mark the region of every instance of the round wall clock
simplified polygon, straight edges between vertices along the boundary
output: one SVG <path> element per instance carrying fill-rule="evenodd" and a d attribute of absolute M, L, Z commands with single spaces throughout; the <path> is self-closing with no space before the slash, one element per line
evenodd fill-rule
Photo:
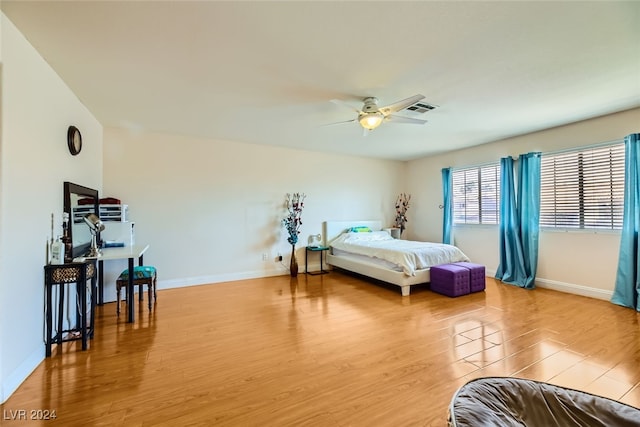
<path fill-rule="evenodd" d="M 67 140 L 68 148 L 70 153 L 75 156 L 75 155 L 79 154 L 82 148 L 82 137 L 79 129 L 74 126 L 69 126 L 67 136 Z"/>

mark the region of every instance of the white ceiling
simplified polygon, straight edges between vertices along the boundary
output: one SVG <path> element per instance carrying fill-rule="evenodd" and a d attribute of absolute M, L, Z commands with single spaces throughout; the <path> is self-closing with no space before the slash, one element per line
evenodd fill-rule
<path fill-rule="evenodd" d="M 640 2 L 553 2 L 421 1 L 368 2 L 290 1 L 283 2 L 91 1 L 1 1 L 2 10 L 50 64 L 103 125 L 235 141 L 402 160 L 475 145 L 640 106 Z M 383 106 L 419 93 L 439 108 L 420 117 L 430 121 L 425 125 L 386 123 L 364 138 L 357 122 L 326 127 L 322 125 L 355 118 L 356 113 L 329 101 L 337 97 L 359 108 L 364 97 L 377 96 Z"/>

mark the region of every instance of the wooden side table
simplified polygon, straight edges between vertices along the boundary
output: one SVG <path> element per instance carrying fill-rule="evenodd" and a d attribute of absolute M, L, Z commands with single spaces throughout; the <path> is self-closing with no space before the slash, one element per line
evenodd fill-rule
<path fill-rule="evenodd" d="M 62 264 L 53 264 L 44 266 L 46 297 L 46 334 L 45 347 L 46 357 L 51 357 L 51 347 L 54 342 L 60 346 L 64 341 L 82 340 L 82 351 L 87 349 L 88 339 L 93 337 L 96 300 L 96 260 L 88 260 L 87 261 Z M 67 329 L 63 329 L 63 320 L 65 309 L 65 289 L 71 284 L 75 284 L 77 297 L 76 312 L 76 325 Z M 56 332 L 53 334 L 53 310 L 52 291 L 54 286 L 59 286 L 56 303 Z M 90 281 L 90 295 L 89 320 L 87 317 L 87 281 Z"/>
<path fill-rule="evenodd" d="M 321 246 L 307 246 L 305 253 L 305 273 L 311 275 L 316 275 L 325 274 L 329 272 L 323 269 L 323 252 L 329 250 L 329 247 Z M 319 253 L 320 257 L 320 270 L 315 272 L 308 272 L 308 258 L 310 252 L 315 252 Z"/>

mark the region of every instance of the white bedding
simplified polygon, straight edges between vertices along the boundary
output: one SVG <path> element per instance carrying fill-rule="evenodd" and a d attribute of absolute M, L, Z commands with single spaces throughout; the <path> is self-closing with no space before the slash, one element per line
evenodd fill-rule
<path fill-rule="evenodd" d="M 375 232 L 352 233 L 343 233 L 331 242 L 331 247 L 347 252 L 382 259 L 399 266 L 406 275 L 414 276 L 417 270 L 426 269 L 436 265 L 462 261 L 469 261 L 468 257 L 457 247 L 445 244 L 394 239 L 385 231 L 373 231 Z"/>
<path fill-rule="evenodd" d="M 334 247 L 332 249 L 332 254 L 339 257 L 357 262 L 364 262 L 370 265 L 375 265 L 385 269 L 396 271 L 403 274 L 403 269 L 399 265 L 383 259 L 370 257 L 371 256 L 357 254 L 341 250 Z"/>

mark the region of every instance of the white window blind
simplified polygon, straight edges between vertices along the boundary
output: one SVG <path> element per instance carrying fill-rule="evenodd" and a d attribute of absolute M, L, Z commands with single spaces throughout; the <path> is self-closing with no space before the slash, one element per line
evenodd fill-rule
<path fill-rule="evenodd" d="M 499 224 L 500 174 L 500 167 L 497 163 L 489 165 L 456 170 L 452 172 L 454 224 Z"/>
<path fill-rule="evenodd" d="M 541 160 L 541 198 L 540 227 L 548 227 L 578 229 L 621 229 L 623 214 L 624 182 L 624 143 L 617 143 L 609 145 L 555 154 L 543 154 Z"/>

